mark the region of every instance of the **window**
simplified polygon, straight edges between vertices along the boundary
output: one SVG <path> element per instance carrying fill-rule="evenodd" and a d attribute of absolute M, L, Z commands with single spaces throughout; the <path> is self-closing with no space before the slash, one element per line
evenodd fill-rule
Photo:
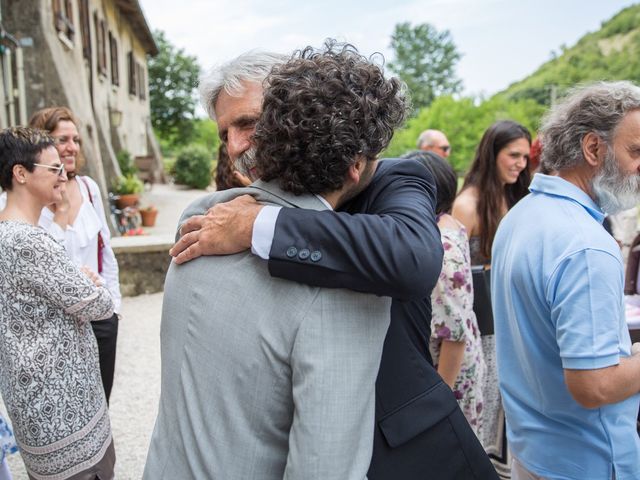
<path fill-rule="evenodd" d="M 106 40 L 106 23 L 103 19 L 98 22 L 97 34 L 98 42 L 98 72 L 106 76 L 107 74 L 107 63 Z"/>
<path fill-rule="evenodd" d="M 54 24 L 57 32 L 65 36 L 68 40 L 73 41 L 75 30 L 73 23 L 73 11 L 72 0 L 52 0 L 53 4 Z"/>
<path fill-rule="evenodd" d="M 109 40 L 110 56 L 111 78 L 111 84 L 118 86 L 119 84 L 119 76 L 118 59 L 118 55 L 117 42 L 111 31 L 109 31 Z"/>
<path fill-rule="evenodd" d="M 137 93 L 138 81 L 137 77 L 138 72 L 137 72 L 135 59 L 132 51 L 130 51 L 127 56 L 128 69 L 128 73 L 129 93 L 135 96 Z"/>
<path fill-rule="evenodd" d="M 79 6 L 81 38 L 82 39 L 83 57 L 86 59 L 91 60 L 91 48 L 90 25 L 89 5 L 88 4 L 89 0 L 80 0 Z"/>
<path fill-rule="evenodd" d="M 146 87 L 145 70 L 142 64 L 136 63 L 138 71 L 138 95 L 141 100 L 146 100 Z"/>

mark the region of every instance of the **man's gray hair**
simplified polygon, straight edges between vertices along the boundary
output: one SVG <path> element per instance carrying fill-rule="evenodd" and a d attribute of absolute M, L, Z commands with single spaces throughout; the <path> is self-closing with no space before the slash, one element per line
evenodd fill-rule
<path fill-rule="evenodd" d="M 584 160 L 582 149 L 582 141 L 585 135 L 592 131 L 611 147 L 616 128 L 627 113 L 640 108 L 640 88 L 627 80 L 617 82 L 600 82 L 573 90 L 565 100 L 555 106 L 545 117 L 540 133 L 542 140 L 541 162 L 544 169 L 551 171 L 559 171 L 581 165 Z"/>
<path fill-rule="evenodd" d="M 231 96 L 240 96 L 244 91 L 244 82 L 262 83 L 271 71 L 274 66 L 284 63 L 289 60 L 291 56 L 269 52 L 252 50 L 241 55 L 230 61 L 212 68 L 200 77 L 198 89 L 201 103 L 211 119 L 216 120 L 214 108 L 220 94 L 223 90 Z"/>

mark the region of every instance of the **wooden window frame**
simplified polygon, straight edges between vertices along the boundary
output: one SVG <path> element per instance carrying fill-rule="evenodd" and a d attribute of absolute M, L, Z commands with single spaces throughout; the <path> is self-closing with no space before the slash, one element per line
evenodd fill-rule
<path fill-rule="evenodd" d="M 119 75 L 118 52 L 117 40 L 110 30 L 108 33 L 110 54 L 111 81 L 112 85 L 116 86 L 120 86 Z"/>
<path fill-rule="evenodd" d="M 52 0 L 52 4 L 54 24 L 56 31 L 72 43 L 75 33 L 75 27 L 73 23 L 73 7 L 72 0 Z"/>
<path fill-rule="evenodd" d="M 91 40 L 90 23 L 89 4 L 89 0 L 79 0 L 79 4 L 80 26 L 82 43 L 83 53 L 83 57 L 88 60 L 90 60 L 92 55 Z"/>
<path fill-rule="evenodd" d="M 145 70 L 143 65 L 137 62 L 138 74 L 138 79 L 137 77 L 138 85 L 138 95 L 139 99 L 144 100 L 146 99 L 146 89 Z"/>
<path fill-rule="evenodd" d="M 135 96 L 137 95 L 137 72 L 136 63 L 133 51 L 129 51 L 127 55 L 128 73 L 128 82 L 129 94 Z"/>

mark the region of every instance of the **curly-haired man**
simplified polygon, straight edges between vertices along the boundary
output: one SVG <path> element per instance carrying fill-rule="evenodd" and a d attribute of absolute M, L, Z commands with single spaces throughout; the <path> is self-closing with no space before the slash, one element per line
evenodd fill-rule
<path fill-rule="evenodd" d="M 245 252 L 233 255 L 203 257 L 184 265 L 172 265 L 167 275 L 162 320 L 162 388 L 159 411 L 145 471 L 145 478 L 304 479 L 364 479 L 368 470 L 373 441 L 375 379 L 389 322 L 390 298 L 339 289 L 324 289 L 272 278 L 261 258 Z M 332 210 L 364 188 L 371 178 L 375 159 L 405 117 L 406 106 L 400 82 L 383 76 L 382 70 L 349 48 L 321 52 L 306 50 L 275 72 L 272 92 L 265 99 L 265 116 L 258 122 L 256 167 L 264 179 L 247 188 L 213 194 L 189 207 L 183 216 L 204 212 L 214 203 L 248 193 L 267 204 L 322 210 Z M 318 263 L 320 251 L 290 248 L 289 254 Z"/>
<path fill-rule="evenodd" d="M 426 346 L 429 336 L 430 294 L 441 269 L 442 247 L 435 219 L 435 187 L 431 175 L 417 161 L 369 160 L 373 175 L 368 187 L 333 212 L 260 205 L 246 196 L 214 206 L 207 214 L 190 218 L 182 226 L 183 235 L 171 252 L 179 264 L 201 255 L 234 253 L 249 248 L 265 260 L 272 276 L 321 287 L 343 288 L 393 297 L 391 322 L 385 341 L 376 387 L 376 413 L 373 454 L 368 475 L 371 480 L 432 478 L 457 480 L 476 479 L 498 479 L 491 463 L 457 405 L 456 399 L 434 369 Z M 271 69 L 285 62 L 280 56 L 248 53 L 212 71 L 202 79 L 200 90 L 205 108 L 217 122 L 221 139 L 227 144 L 230 157 L 249 174 L 257 175 L 253 134 L 258 129 L 257 144 L 266 140 L 259 131 L 272 120 L 266 119 L 256 126 L 262 112 L 263 84 L 265 80 L 265 96 L 273 100 Z M 366 99 L 372 90 L 383 96 L 392 85 L 377 76 L 368 81 L 361 103 L 344 102 L 335 115 L 325 117 L 325 123 L 309 124 L 312 130 L 318 127 L 318 137 L 335 127 L 362 129 L 358 115 L 370 115 L 363 131 L 367 140 L 380 133 L 378 122 L 387 121 L 373 97 Z M 305 120 L 297 116 L 297 108 L 316 101 L 312 96 L 296 98 L 296 108 L 287 114 L 293 125 Z M 331 96 L 333 89 L 319 83 L 339 80 L 300 78 Z M 325 134 L 321 143 L 341 149 L 345 138 Z M 305 161 L 308 151 L 296 147 L 296 139 L 291 139 L 298 164 Z M 351 145 L 356 154 L 379 153 Z M 273 148 L 290 157 L 288 148 L 274 143 Z M 350 68 L 343 75 L 362 75 L 360 70 Z M 280 87 L 287 89 L 286 77 Z M 317 180 L 304 179 L 309 185 Z"/>

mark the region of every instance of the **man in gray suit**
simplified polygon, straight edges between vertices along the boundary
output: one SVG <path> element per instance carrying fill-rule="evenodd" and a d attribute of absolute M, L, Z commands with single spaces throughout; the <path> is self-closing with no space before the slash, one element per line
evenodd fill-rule
<path fill-rule="evenodd" d="M 144 479 L 305 479 L 342 480 L 366 478 L 373 444 L 374 386 L 389 318 L 391 299 L 346 290 L 312 287 L 270 277 L 266 262 L 248 252 L 233 255 L 201 257 L 184 265 L 172 264 L 166 279 L 161 331 L 162 353 L 162 387 L 160 405 L 144 475 Z M 275 67 L 269 77 L 260 119 L 255 124 L 248 121 L 252 106 L 244 86 L 222 78 L 214 108 L 223 137 L 248 125 L 255 130 L 256 159 L 250 162 L 262 179 L 247 188 L 213 194 L 189 206 L 182 218 L 204 213 L 213 205 L 247 193 L 263 203 L 285 207 L 324 210 L 337 207 L 367 187 L 375 168 L 377 155 L 387 146 L 393 131 L 405 118 L 406 106 L 400 81 L 385 78 L 381 69 L 349 47 L 329 42 L 321 53 L 310 48 L 297 52 L 289 62 Z M 321 251 L 291 248 L 286 253 L 314 263 L 321 259 Z M 245 106 L 245 120 L 236 116 Z M 248 66 L 236 65 L 236 72 Z M 247 64 L 257 65 L 254 57 Z"/>

